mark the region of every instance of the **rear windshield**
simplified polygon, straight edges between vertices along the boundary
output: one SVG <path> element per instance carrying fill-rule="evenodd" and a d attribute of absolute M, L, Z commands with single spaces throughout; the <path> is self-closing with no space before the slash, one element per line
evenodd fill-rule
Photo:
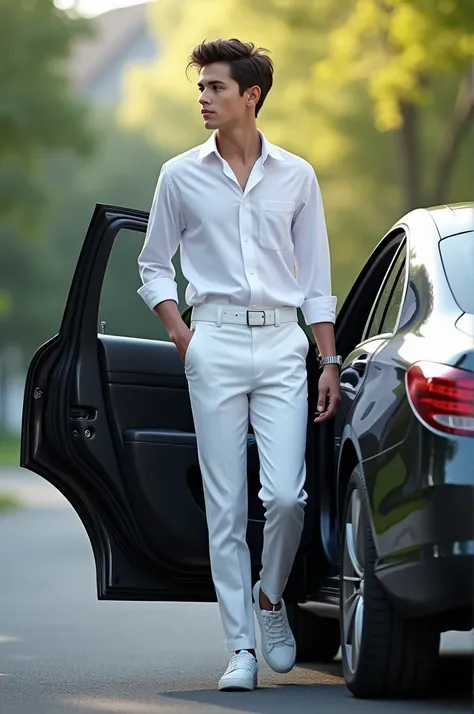
<path fill-rule="evenodd" d="M 474 314 L 474 231 L 470 232 L 454 235 L 440 241 L 440 247 L 441 257 L 450 287 L 456 301 L 460 308 L 465 312 Z"/>

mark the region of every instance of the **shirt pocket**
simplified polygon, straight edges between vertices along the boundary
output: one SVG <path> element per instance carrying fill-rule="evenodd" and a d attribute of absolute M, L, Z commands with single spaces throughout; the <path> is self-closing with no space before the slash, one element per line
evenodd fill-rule
<path fill-rule="evenodd" d="M 291 248 L 291 226 L 295 208 L 295 202 L 291 201 L 278 201 L 266 200 L 259 203 L 259 217 L 258 240 L 260 246 L 265 249 L 272 250 L 287 250 Z"/>

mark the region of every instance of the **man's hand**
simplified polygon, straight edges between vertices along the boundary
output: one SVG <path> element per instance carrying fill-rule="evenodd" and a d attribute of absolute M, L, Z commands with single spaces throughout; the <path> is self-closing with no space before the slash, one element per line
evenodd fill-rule
<path fill-rule="evenodd" d="M 318 412 L 313 422 L 320 423 L 334 417 L 340 402 L 339 371 L 337 365 L 326 365 L 320 378 L 319 383 L 319 391 L 317 408 Z"/>
<path fill-rule="evenodd" d="M 181 359 L 184 365 L 186 353 L 190 342 L 194 334 L 194 330 L 190 330 L 183 322 L 183 327 L 174 333 L 170 334 L 170 336 L 177 348 Z"/>

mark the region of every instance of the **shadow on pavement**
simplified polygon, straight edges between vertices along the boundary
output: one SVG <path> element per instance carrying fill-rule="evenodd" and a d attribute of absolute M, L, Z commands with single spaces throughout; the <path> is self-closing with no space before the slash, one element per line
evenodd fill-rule
<path fill-rule="evenodd" d="M 473 691 L 473 660 L 471 656 L 448 655 L 441 658 L 434 691 L 430 699 L 405 700 L 360 700 L 353 697 L 342 682 L 342 665 L 338 662 L 327 665 L 302 665 L 308 672 L 317 675 L 319 681 L 314 685 L 314 677 L 308 676 L 308 683 L 266 683 L 264 675 L 257 691 L 253 693 L 223 693 L 215 691 L 160 692 L 162 697 L 166 697 L 183 702 L 183 710 L 187 710 L 187 705 L 193 703 L 203 707 L 202 711 L 207 711 L 206 706 L 210 707 L 209 712 L 215 707 L 222 711 L 248 712 L 254 714 L 270 714 L 294 712 L 301 714 L 317 711 L 338 713 L 342 710 L 356 714 L 385 711 L 412 712 L 432 712 L 440 710 L 455 712 L 472 711 Z"/>

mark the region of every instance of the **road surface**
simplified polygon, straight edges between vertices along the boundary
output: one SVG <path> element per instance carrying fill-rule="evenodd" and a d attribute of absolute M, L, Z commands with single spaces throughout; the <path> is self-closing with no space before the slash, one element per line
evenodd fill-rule
<path fill-rule="evenodd" d="M 35 475 L 17 470 L 0 472 L 0 491 L 16 492 L 26 507 L 0 517 L 0 714 L 205 714 L 324 713 L 378 714 L 447 711 L 471 711 L 471 634 L 448 633 L 443 640 L 444 657 L 440 671 L 441 693 L 430 701 L 408 702 L 364 702 L 353 699 L 344 687 L 339 662 L 323 668 L 317 665 L 300 665 L 289 675 L 277 675 L 261 663 L 259 691 L 251 693 L 220 693 L 216 691 L 217 681 L 227 663 L 216 604 L 97 602 L 95 590 L 95 574 L 91 548 L 78 518 L 61 495 Z"/>

